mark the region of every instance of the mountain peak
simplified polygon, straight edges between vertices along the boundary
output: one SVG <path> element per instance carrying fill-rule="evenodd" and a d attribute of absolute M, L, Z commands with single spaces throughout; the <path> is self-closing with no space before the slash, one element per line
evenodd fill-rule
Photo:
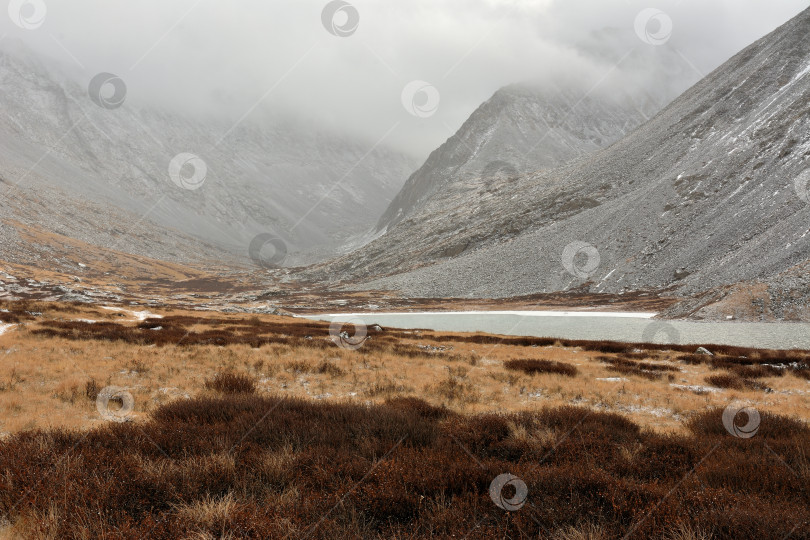
<path fill-rule="evenodd" d="M 529 82 L 523 82 L 501 88 L 475 110 L 454 135 L 430 155 L 424 165 L 411 176 L 379 221 L 377 230 L 386 230 L 413 213 L 418 206 L 435 193 L 447 188 L 448 184 L 464 182 L 497 168 L 508 168 L 516 174 L 552 169 L 615 142 L 655 113 L 663 104 L 645 95 L 587 93 L 584 89 L 569 89 Z"/>

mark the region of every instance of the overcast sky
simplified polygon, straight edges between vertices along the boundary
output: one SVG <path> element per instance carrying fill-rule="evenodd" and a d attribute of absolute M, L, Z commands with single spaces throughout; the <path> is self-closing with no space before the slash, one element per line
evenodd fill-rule
<path fill-rule="evenodd" d="M 33 28 L 22 29 L 9 17 L 2 17 L 0 47 L 17 39 L 62 63 L 85 82 L 101 71 L 119 75 L 126 83 L 129 104 L 151 103 L 190 114 L 216 114 L 238 119 L 250 111 L 249 120 L 266 118 L 269 110 L 283 110 L 383 144 L 406 150 L 422 158 L 453 134 L 474 109 L 500 87 L 514 82 L 564 80 L 581 93 L 604 84 L 647 85 L 653 92 L 680 92 L 738 51 L 809 6 L 810 0 L 667 0 L 352 0 L 349 6 L 332 5 L 335 17 L 323 16 L 326 0 L 137 0 L 44 0 L 45 12 L 31 0 L 13 0 L 9 11 L 23 13 L 18 22 Z M 401 99 L 405 88 L 412 88 L 413 98 Z M 436 90 L 420 85 L 408 85 L 413 81 L 426 81 Z"/>

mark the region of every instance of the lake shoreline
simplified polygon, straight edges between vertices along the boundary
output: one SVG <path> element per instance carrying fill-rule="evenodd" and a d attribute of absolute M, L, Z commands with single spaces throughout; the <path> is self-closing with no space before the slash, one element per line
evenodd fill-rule
<path fill-rule="evenodd" d="M 765 349 L 810 349 L 810 324 L 779 322 L 707 321 L 673 320 L 654 319 L 655 313 L 637 312 L 530 311 L 471 311 L 467 312 L 365 312 L 314 314 L 297 314 L 296 317 L 330 322 L 337 321 L 404 329 L 426 329 L 436 331 L 465 332 L 482 332 L 500 335 L 541 337 L 578 340 L 601 340 L 634 343 L 651 343 L 681 345 L 697 344 L 713 344 Z"/>

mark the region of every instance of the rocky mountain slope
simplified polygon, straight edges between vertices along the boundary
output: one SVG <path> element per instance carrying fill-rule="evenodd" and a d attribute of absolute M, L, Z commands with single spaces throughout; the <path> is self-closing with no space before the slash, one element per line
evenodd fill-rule
<path fill-rule="evenodd" d="M 472 178 L 459 185 L 445 184 L 385 234 L 362 249 L 318 269 L 322 278 L 364 280 L 363 287 L 393 288 L 415 296 L 508 296 L 581 287 L 600 292 L 666 288 L 687 295 L 740 282 L 780 283 L 780 295 L 790 297 L 795 307 L 806 303 L 808 291 L 789 277 L 795 267 L 810 258 L 810 196 L 810 43 L 805 37 L 810 24 L 810 9 L 737 54 L 631 134 L 609 147 L 557 169 L 507 178 Z"/>
<path fill-rule="evenodd" d="M 250 240 L 260 232 L 283 238 L 294 262 L 295 252 L 328 253 L 347 238 L 371 227 L 417 164 L 412 157 L 364 141 L 352 140 L 285 117 L 270 117 L 258 110 L 236 126 L 236 119 L 197 118 L 141 104 L 127 96 L 118 107 L 119 94 L 101 95 L 99 89 L 78 84 L 57 65 L 6 39 L 0 58 L 0 176 L 5 180 L 0 195 L 4 218 L 28 219 L 9 198 L 25 196 L 26 191 L 13 192 L 11 186 L 61 192 L 65 206 L 72 206 L 78 216 L 86 199 L 119 209 L 119 229 L 142 223 L 196 238 L 245 258 Z M 84 220 L 67 222 L 57 219 L 64 208 L 43 209 L 63 226 L 87 238 L 101 237 L 108 224 Z M 185 184 L 171 181 L 170 162 L 183 153 L 198 155 L 199 161 L 178 160 L 177 172 L 191 180 Z M 121 244 L 143 250 L 134 237 Z"/>
<path fill-rule="evenodd" d="M 434 195 L 464 186 L 479 179 L 490 181 L 554 168 L 613 143 L 645 121 L 664 105 L 662 97 L 640 93 L 634 96 L 627 93 L 615 94 L 607 91 L 579 94 L 546 85 L 524 83 L 503 88 L 481 105 L 451 138 L 431 154 L 425 163 L 411 176 L 380 219 L 376 229 L 384 231 L 415 213 Z"/>

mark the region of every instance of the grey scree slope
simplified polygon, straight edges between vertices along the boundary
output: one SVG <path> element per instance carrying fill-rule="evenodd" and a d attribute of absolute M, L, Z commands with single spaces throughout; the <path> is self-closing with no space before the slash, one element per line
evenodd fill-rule
<path fill-rule="evenodd" d="M 668 287 L 687 295 L 716 286 L 757 279 L 806 290 L 806 282 L 789 278 L 810 254 L 810 206 L 799 197 L 793 183 L 810 165 L 810 67 L 810 8 L 732 58 L 631 134 L 607 148 L 558 169 L 510 178 L 470 178 L 441 184 L 420 206 L 374 241 L 355 252 L 314 269 L 310 275 L 330 280 L 365 280 L 358 288 L 392 288 L 414 296 L 500 297 L 562 290 L 587 284 L 591 291 L 606 292 Z M 602 262 L 586 281 L 567 273 L 560 260 L 565 247 L 573 241 L 588 242 L 598 249 Z"/>
<path fill-rule="evenodd" d="M 382 216 L 377 226 L 378 231 L 386 230 L 420 210 L 430 198 L 448 189 L 465 189 L 466 183 L 480 179 L 492 181 L 494 177 L 506 177 L 555 168 L 615 142 L 655 114 L 669 101 L 665 96 L 638 92 L 634 95 L 614 89 L 595 90 L 591 93 L 564 91 L 547 83 L 523 83 L 502 88 L 478 108 L 451 138 L 431 154 L 423 166 L 413 174 Z"/>

